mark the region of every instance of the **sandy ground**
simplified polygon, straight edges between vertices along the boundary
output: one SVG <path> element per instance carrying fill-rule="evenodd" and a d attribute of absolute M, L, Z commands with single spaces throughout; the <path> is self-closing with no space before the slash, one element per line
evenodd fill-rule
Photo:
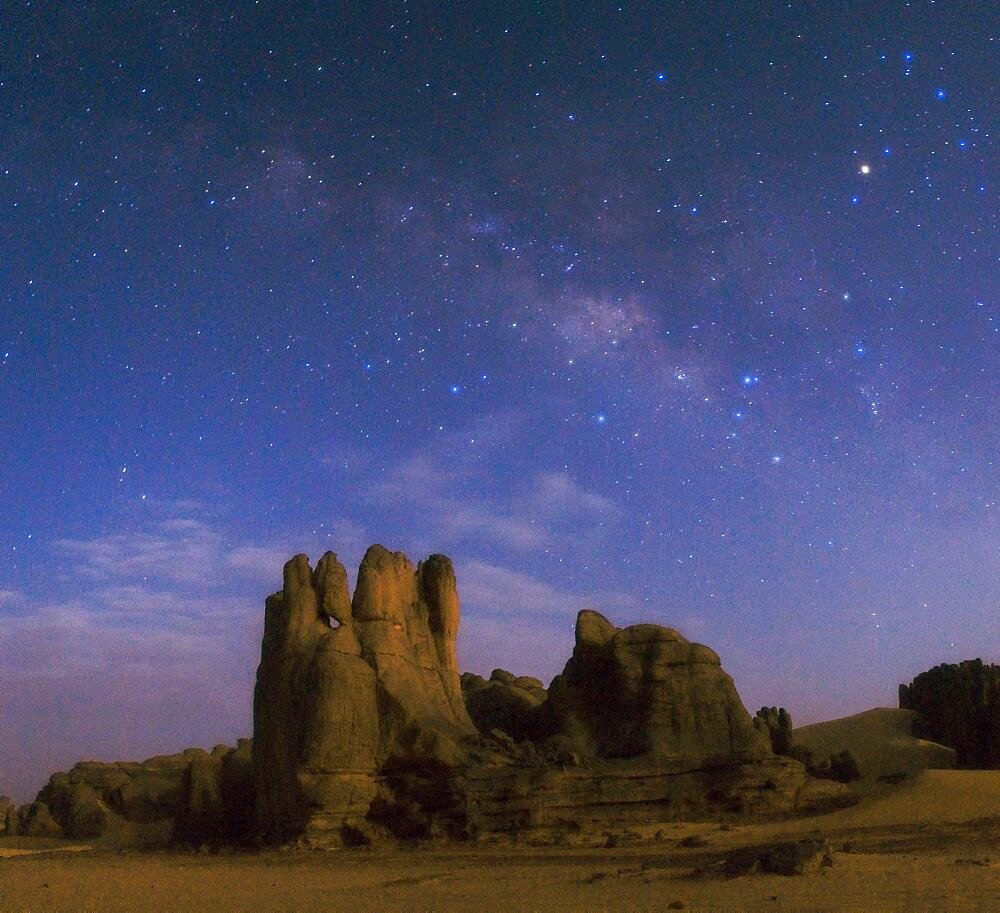
<path fill-rule="evenodd" d="M 0 911 L 102 912 L 249 911 L 268 913 L 303 911 L 656 911 L 675 909 L 718 913 L 744 911 L 868 913 L 934 911 L 1000 912 L 1000 771 L 924 771 L 898 787 L 886 787 L 854 807 L 823 816 L 777 823 L 725 827 L 715 824 L 666 824 L 659 837 L 613 848 L 488 847 L 238 853 L 119 852 L 98 848 L 62 852 L 54 842 L 0 841 Z M 833 850 L 833 865 L 803 876 L 748 875 L 727 879 L 712 868 L 732 848 L 806 834 L 823 835 Z M 699 836 L 702 846 L 680 846 L 682 838 Z"/>

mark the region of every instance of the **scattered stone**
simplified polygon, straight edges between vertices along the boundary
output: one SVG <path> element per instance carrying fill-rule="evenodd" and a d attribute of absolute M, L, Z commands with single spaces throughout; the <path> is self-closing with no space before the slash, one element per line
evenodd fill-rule
<path fill-rule="evenodd" d="M 681 840 L 678 844 L 682 847 L 689 848 L 700 848 L 708 846 L 710 842 L 700 835 L 689 835 Z"/>
<path fill-rule="evenodd" d="M 727 855 L 722 864 L 723 873 L 731 877 L 752 874 L 758 872 L 790 876 L 815 872 L 822 868 L 833 864 L 832 853 L 824 840 L 817 838 L 808 838 L 800 840 L 787 841 L 736 850 Z"/>

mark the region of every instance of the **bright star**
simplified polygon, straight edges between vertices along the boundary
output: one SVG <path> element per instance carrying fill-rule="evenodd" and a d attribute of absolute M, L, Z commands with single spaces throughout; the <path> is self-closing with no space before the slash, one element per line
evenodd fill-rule
<path fill-rule="evenodd" d="M 862 164 L 860 167 L 860 173 L 863 175 L 868 175 L 871 171 L 871 167 L 867 164 Z"/>

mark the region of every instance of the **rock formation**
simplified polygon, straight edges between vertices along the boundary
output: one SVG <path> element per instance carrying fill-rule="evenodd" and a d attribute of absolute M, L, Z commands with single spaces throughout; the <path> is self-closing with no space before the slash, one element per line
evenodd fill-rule
<path fill-rule="evenodd" d="M 459 676 L 455 648 L 460 613 L 456 579 L 449 558 L 436 554 L 414 567 L 405 556 L 375 545 L 364 555 L 352 600 L 345 571 L 333 553 L 327 552 L 313 569 L 303 554 L 285 564 L 282 589 L 265 601 L 264 633 L 254 698 L 254 738 L 208 752 L 198 749 L 136 763 L 83 763 L 52 777 L 33 803 L 16 810 L 0 801 L 0 819 L 7 833 L 92 839 L 131 845 L 257 842 L 341 846 L 392 838 L 504 836 L 535 841 L 590 841 L 646 823 L 822 810 L 849 800 L 844 786 L 810 779 L 801 763 L 772 752 L 773 732 L 783 733 L 780 712 L 753 723 L 715 652 L 667 628 L 644 623 L 619 630 L 596 611 L 578 613 L 574 653 L 547 691 L 538 680 L 495 669 L 488 681 L 476 675 Z"/>
<path fill-rule="evenodd" d="M 844 799 L 838 786 L 811 783 L 800 763 L 773 755 L 767 734 L 754 727 L 716 653 L 667 628 L 643 624 L 619 630 L 595 611 L 579 613 L 574 654 L 546 692 L 539 681 L 496 670 L 488 682 L 477 675 L 459 678 L 455 656 L 459 604 L 454 573 L 447 558 L 435 555 L 415 568 L 404 556 L 374 545 L 363 559 L 353 600 L 349 599 L 346 572 L 331 552 L 312 571 L 305 556 L 296 556 L 285 566 L 283 590 L 267 599 L 264 641 L 255 694 L 254 767 L 259 833 L 268 842 L 298 840 L 321 845 L 367 842 L 384 834 L 397 837 L 506 835 L 563 836 L 687 816 L 781 812 Z"/>
<path fill-rule="evenodd" d="M 254 701 L 254 764 L 258 818 L 264 840 L 283 841 L 302 836 L 331 842 L 363 840 L 370 821 L 409 817 L 399 806 L 400 785 L 390 786 L 393 772 L 406 784 L 426 768 L 442 783 L 464 759 L 463 739 L 476 733 L 462 701 L 455 647 L 460 612 L 455 577 L 449 559 L 436 554 L 415 568 L 405 556 L 376 545 L 368 550 L 361 565 L 353 601 L 349 598 L 346 572 L 333 553 L 324 554 L 313 572 L 305 555 L 294 556 L 285 566 L 283 590 L 266 600 L 264 637 Z"/>
<path fill-rule="evenodd" d="M 1000 666 L 984 664 L 980 658 L 955 664 L 942 664 L 916 676 L 911 684 L 899 686 L 899 708 L 916 711 L 917 716 L 913 724 L 913 735 L 956 749 L 958 766 L 976 768 L 1000 768 Z"/>
<path fill-rule="evenodd" d="M 479 732 L 487 736 L 498 730 L 518 742 L 533 738 L 536 734 L 538 708 L 546 701 L 547 693 L 539 679 L 527 676 L 516 676 L 502 669 L 494 669 L 488 681 L 473 673 L 465 673 L 460 677 L 464 700 L 470 717 Z"/>
<path fill-rule="evenodd" d="M 219 745 L 210 753 L 194 748 L 178 754 L 150 758 L 141 762 L 80 762 L 68 771 L 54 774 L 32 803 L 17 810 L 16 816 L 9 816 L 8 832 L 29 836 L 58 836 L 73 839 L 101 839 L 130 845 L 157 846 L 173 841 L 194 843 L 246 841 L 254 824 L 249 740 L 241 740 L 236 750 Z"/>
<path fill-rule="evenodd" d="M 754 726 L 738 696 L 731 678 L 722 670 L 719 656 L 703 645 L 691 643 L 674 630 L 646 623 L 618 630 L 599 613 L 585 610 L 578 614 L 575 649 L 562 674 L 552 681 L 542 715 L 541 729 L 571 752 L 586 758 L 663 758 L 760 757 L 770 753 L 770 744 Z"/>
<path fill-rule="evenodd" d="M 790 715 L 785 708 L 763 707 L 755 714 L 754 725 L 768 735 L 772 751 L 776 754 L 790 756 L 792 747 L 792 723 Z"/>

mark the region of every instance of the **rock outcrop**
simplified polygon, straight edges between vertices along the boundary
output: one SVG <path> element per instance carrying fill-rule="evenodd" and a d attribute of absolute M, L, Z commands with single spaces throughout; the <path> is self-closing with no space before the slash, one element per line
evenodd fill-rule
<path fill-rule="evenodd" d="M 899 686 L 899 708 L 916 711 L 917 716 L 913 723 L 913 735 L 953 748 L 956 752 L 958 766 L 970 768 L 1000 768 L 1000 666 L 985 664 L 980 658 L 955 664 L 942 664 L 916 676 L 911 684 Z"/>
<path fill-rule="evenodd" d="M 648 759 L 763 757 L 770 754 L 770 742 L 756 729 L 741 702 L 731 678 L 722 670 L 719 656 L 703 645 L 691 643 L 674 630 L 646 623 L 619 630 L 596 611 L 582 611 L 577 618 L 575 649 L 562 674 L 552 681 L 542 713 L 541 730 L 568 750 L 584 758 L 621 759 L 642 757 Z"/>
<path fill-rule="evenodd" d="M 254 825 L 250 741 L 242 739 L 235 749 L 220 745 L 210 753 L 194 748 L 178 754 L 153 757 L 141 762 L 80 762 L 68 771 L 54 774 L 32 803 L 18 810 L 7 832 L 30 836 L 56 836 L 74 839 L 101 839 L 126 845 L 159 846 L 172 842 L 241 842 L 248 839 Z"/>
<path fill-rule="evenodd" d="M 135 846 L 256 842 L 333 846 L 364 844 L 380 839 L 505 837 L 539 842 L 604 841 L 607 834 L 679 819 L 716 819 L 822 810 L 849 802 L 844 786 L 810 779 L 802 764 L 772 751 L 774 734 L 784 732 L 779 712 L 753 723 L 716 653 L 668 628 L 644 624 L 618 629 L 596 611 L 579 613 L 573 654 L 547 691 L 539 680 L 496 669 L 488 680 L 458 671 L 455 648 L 460 615 L 457 583 L 450 559 L 436 554 L 415 566 L 402 554 L 374 545 L 365 553 L 352 599 L 345 569 L 330 551 L 312 568 L 303 554 L 285 564 L 282 590 L 266 599 L 263 641 L 254 697 L 254 739 L 206 751 L 195 749 L 134 764 L 85 762 L 52 777 L 33 803 L 16 810 L 0 801 L 0 817 L 7 833 L 78 838 Z"/>
<path fill-rule="evenodd" d="M 773 755 L 767 733 L 755 727 L 715 652 L 654 624 L 618 629 L 596 611 L 579 613 L 574 654 L 546 692 L 539 681 L 496 670 L 488 681 L 470 674 L 460 680 L 454 654 L 459 607 L 455 577 L 447 557 L 433 556 L 415 568 L 404 556 L 374 545 L 363 559 L 353 600 L 349 598 L 346 572 L 330 552 L 312 570 L 305 556 L 296 556 L 285 566 L 283 590 L 267 599 L 264 639 L 255 695 L 254 769 L 259 833 L 265 841 L 333 845 L 367 842 L 385 835 L 399 837 L 511 835 L 558 839 L 676 818 L 787 812 L 843 802 L 846 793 L 836 785 L 809 782 L 802 764 Z"/>
<path fill-rule="evenodd" d="M 435 554 L 415 568 L 403 554 L 372 545 L 361 564 L 353 601 L 349 598 L 346 572 L 333 553 L 324 554 L 313 571 L 305 555 L 297 555 L 285 565 L 283 590 L 266 601 L 264 638 L 254 700 L 254 764 L 258 819 L 263 839 L 274 843 L 302 837 L 333 843 L 363 840 L 372 819 L 391 827 L 394 819 L 410 819 L 400 794 L 420 789 L 424 778 L 443 783 L 464 760 L 463 739 L 476 733 L 462 701 L 455 647 L 460 612 L 455 576 L 448 558 Z"/>
<path fill-rule="evenodd" d="M 528 676 L 516 676 L 502 669 L 495 669 L 488 680 L 473 673 L 465 673 L 460 677 L 464 700 L 470 717 L 479 732 L 487 736 L 498 730 L 518 742 L 532 739 L 537 735 L 538 709 L 545 701 L 547 696 L 545 688 L 538 679 Z"/>
<path fill-rule="evenodd" d="M 791 717 L 785 708 L 769 707 L 762 707 L 755 716 L 753 725 L 768 735 L 772 751 L 776 754 L 790 756 L 793 738 L 792 733 L 793 729 Z"/>

